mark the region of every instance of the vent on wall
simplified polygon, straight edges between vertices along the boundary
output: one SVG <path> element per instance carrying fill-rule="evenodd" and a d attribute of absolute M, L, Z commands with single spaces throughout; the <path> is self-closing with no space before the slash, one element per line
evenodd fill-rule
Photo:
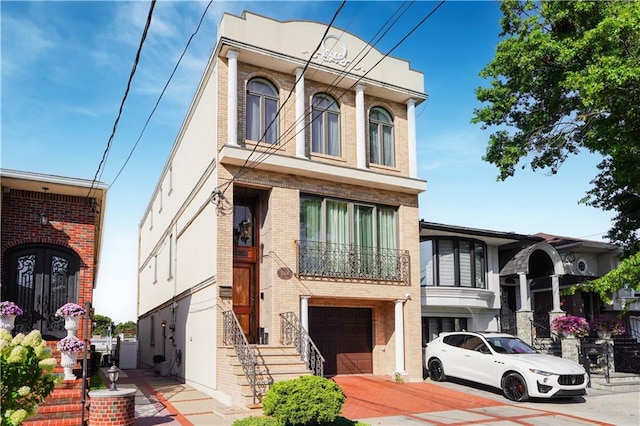
<path fill-rule="evenodd" d="M 578 270 L 582 273 L 586 273 L 588 270 L 588 264 L 586 260 L 584 259 L 579 259 L 576 264 Z"/>

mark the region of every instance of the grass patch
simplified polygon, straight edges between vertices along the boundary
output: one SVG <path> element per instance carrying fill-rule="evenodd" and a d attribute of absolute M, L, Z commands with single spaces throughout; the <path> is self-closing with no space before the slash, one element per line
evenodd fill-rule
<path fill-rule="evenodd" d="M 91 391 L 96 390 L 108 389 L 104 382 L 99 368 L 96 368 L 90 378 L 90 389 Z"/>

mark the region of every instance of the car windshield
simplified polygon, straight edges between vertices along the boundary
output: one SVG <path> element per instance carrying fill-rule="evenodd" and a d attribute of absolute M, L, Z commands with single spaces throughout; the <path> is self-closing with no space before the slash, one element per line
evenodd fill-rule
<path fill-rule="evenodd" d="M 518 338 L 512 337 L 503 337 L 494 336 L 488 337 L 484 337 L 491 346 L 495 352 L 499 353 L 508 354 L 528 354 L 537 353 L 537 351 L 533 348 Z"/>

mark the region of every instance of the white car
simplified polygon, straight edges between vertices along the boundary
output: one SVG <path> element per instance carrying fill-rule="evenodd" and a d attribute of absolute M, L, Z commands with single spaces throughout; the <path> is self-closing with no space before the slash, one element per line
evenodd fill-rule
<path fill-rule="evenodd" d="M 539 353 L 517 337 L 508 334 L 492 332 L 443 332 L 426 346 L 424 360 L 431 380 L 444 381 L 448 377 L 454 377 L 479 383 L 502 389 L 504 396 L 513 401 L 526 401 L 529 397 L 544 398 L 571 397 L 585 395 L 589 378 L 584 368 L 575 362 L 558 357 Z"/>

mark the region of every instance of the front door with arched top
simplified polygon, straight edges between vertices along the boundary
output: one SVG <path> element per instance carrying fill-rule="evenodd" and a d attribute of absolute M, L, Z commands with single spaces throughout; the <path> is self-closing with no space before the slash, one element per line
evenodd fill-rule
<path fill-rule="evenodd" d="M 16 318 L 14 331 L 19 332 L 28 332 L 34 328 L 41 331 L 43 338 L 51 340 L 64 338 L 67 334 L 64 327 L 64 319 L 55 316 L 56 309 L 68 302 L 77 303 L 79 260 L 78 255 L 72 251 L 63 247 L 48 245 L 28 245 L 15 248 L 7 252 L 4 259 L 3 270 L 2 300 L 11 300 L 24 310 L 24 314 Z"/>

